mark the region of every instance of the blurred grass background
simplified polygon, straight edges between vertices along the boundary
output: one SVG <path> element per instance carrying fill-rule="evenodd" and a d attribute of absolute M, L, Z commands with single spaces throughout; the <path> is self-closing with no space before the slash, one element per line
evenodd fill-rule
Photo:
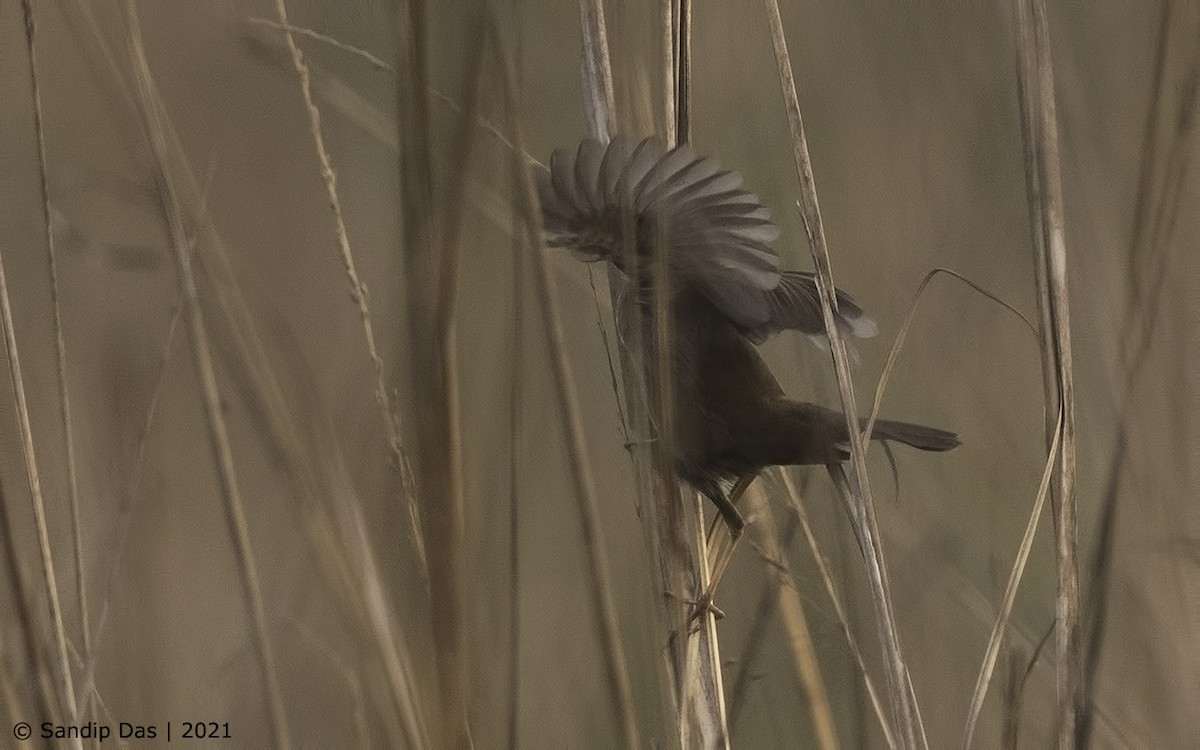
<path fill-rule="evenodd" d="M 276 18 L 271 2 L 137 3 L 151 71 L 209 213 L 195 253 L 218 234 L 231 261 L 231 278 L 210 271 L 200 288 L 294 743 L 302 747 L 393 746 L 400 735 L 378 654 L 327 533 L 339 507 L 359 507 L 416 682 L 418 706 L 433 714 L 436 692 L 430 607 L 374 393 L 375 381 L 341 262 L 298 86 L 279 31 L 251 20 Z M 139 438 L 159 376 L 178 288 L 152 160 L 132 100 L 123 17 L 109 6 L 37 2 L 39 76 L 80 489 L 82 565 L 93 630 L 101 607 L 110 611 L 95 643 L 95 694 L 110 721 L 230 720 L 240 747 L 267 744 L 270 732 L 232 545 L 225 525 L 194 366 L 181 328 L 162 369 L 160 403 L 147 439 Z M 1200 580 L 1195 549 L 1200 536 L 1197 344 L 1200 214 L 1194 173 L 1198 14 L 1190 4 L 1051 4 L 1074 324 L 1085 635 L 1096 622 L 1089 593 L 1102 499 L 1115 490 L 1117 520 L 1108 562 L 1106 629 L 1095 684 L 1095 747 L 1190 747 L 1200 735 Z M 961 272 L 1034 318 L 1036 310 L 1010 15 L 1003 3 L 784 4 L 783 9 L 837 281 L 880 322 L 881 338 L 860 344 L 859 394 L 870 393 L 921 277 L 937 266 Z M 456 328 L 464 466 L 470 728 L 477 748 L 508 741 L 510 544 L 520 555 L 519 747 L 605 747 L 620 743 L 587 596 L 584 554 L 536 305 L 527 300 L 514 320 L 511 153 L 479 129 L 469 163 L 454 149 L 480 8 L 474 3 L 430 3 L 428 24 L 435 183 L 466 170 Z M 959 284 L 941 279 L 927 292 L 883 404 L 886 415 L 958 430 L 965 445 L 944 457 L 898 451 L 899 500 L 881 451 L 871 459 L 901 635 L 932 747 L 958 743 L 983 651 L 1045 460 L 1038 345 L 1019 320 Z M 25 32 L 18 3 L 0 3 L 0 238 L 77 687 L 86 664 L 77 595 Z M 350 238 L 409 448 L 420 443 L 408 394 L 393 76 L 346 51 L 302 37 Z M 674 733 L 657 697 L 664 644 L 612 385 L 587 266 L 550 252 L 601 498 L 607 558 L 643 736 L 663 747 Z M 694 25 L 694 144 L 744 174 L 784 230 L 779 246 L 787 267 L 808 269 L 787 132 L 762 11 L 756 4 L 697 3 Z M 739 694 L 728 696 L 733 744 L 748 747 L 809 746 L 810 716 L 772 607 L 761 607 L 769 572 L 752 546 L 743 543 L 718 596 L 726 689 L 745 671 Z M 579 24 L 574 3 L 519 3 L 497 9 L 504 42 L 518 54 L 521 124 L 529 152 L 540 159 L 585 135 L 579 83 Z M 1054 733 L 1054 651 L 1034 649 L 1053 622 L 1054 566 L 1049 517 L 1044 518 L 974 745 L 1002 747 L 1011 712 L 1010 685 L 1029 669 L 1020 704 L 1019 746 L 1048 746 Z M 861 682 L 805 545 L 787 546 L 844 746 L 881 746 Z M 659 108 L 657 7 L 617 1 L 607 6 L 622 129 L 648 133 Z M 214 305 L 221 294 L 243 301 L 280 379 L 282 399 L 313 466 L 319 510 L 302 501 L 232 327 Z M 33 640 L 51 653 L 31 508 L 11 393 L 0 401 L 0 475 L 20 574 L 34 597 Z M 796 470 L 876 680 L 881 679 L 857 549 L 823 470 Z M 392 10 L 375 1 L 288 3 L 292 23 L 393 60 Z M 6 719 L 34 721 L 38 678 L 16 607 L 0 608 L 0 698 Z M 764 347 L 789 395 L 836 405 L 830 358 L 798 337 L 781 336 Z M 504 131 L 499 74 L 484 64 L 479 113 Z M 519 432 L 509 423 L 513 378 L 520 390 Z M 509 538 L 509 497 L 516 476 L 517 539 Z M 762 480 L 781 520 L 788 513 L 770 476 Z M 107 67 L 102 39 L 120 64 Z"/>

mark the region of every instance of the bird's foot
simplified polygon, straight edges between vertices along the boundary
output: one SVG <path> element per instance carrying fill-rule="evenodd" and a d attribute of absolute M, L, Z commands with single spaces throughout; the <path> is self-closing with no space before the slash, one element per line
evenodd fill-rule
<path fill-rule="evenodd" d="M 720 608 L 716 606 L 714 601 L 715 587 L 710 586 L 702 595 L 698 600 L 689 600 L 688 603 L 693 607 L 688 619 L 689 624 L 694 622 L 698 625 L 700 621 L 710 613 L 718 620 L 723 619 L 726 615 Z"/>

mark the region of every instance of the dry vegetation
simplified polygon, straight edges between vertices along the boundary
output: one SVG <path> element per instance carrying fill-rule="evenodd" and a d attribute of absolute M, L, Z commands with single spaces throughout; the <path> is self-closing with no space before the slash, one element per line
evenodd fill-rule
<path fill-rule="evenodd" d="M 156 2 L 0 2 L 0 304 L 11 388 L 0 402 L 0 708 L 3 748 L 20 721 L 85 723 L 227 722 L 236 747 L 950 747 L 1188 747 L 1200 734 L 1200 440 L 1192 418 L 1200 404 L 1196 160 L 1200 10 L 1191 3 L 1088 5 L 1017 0 L 988 4 L 654 3 Z M 640 384 L 637 336 L 669 336 L 664 316 L 648 331 L 616 331 L 617 280 L 542 246 L 533 176 L 548 153 L 590 134 L 653 133 L 689 140 L 742 172 L 781 225 L 784 265 L 832 275 L 880 322 L 882 336 L 858 346 L 858 368 L 835 336 L 832 356 L 786 335 L 763 348 L 788 393 L 866 415 L 887 414 L 956 429 L 964 446 L 947 455 L 855 450 L 845 471 L 767 471 L 742 500 L 750 526 L 717 593 L 726 618 L 685 626 L 725 540 L 706 538 L 708 508 L 676 487 L 653 427 L 671 420 Z"/>

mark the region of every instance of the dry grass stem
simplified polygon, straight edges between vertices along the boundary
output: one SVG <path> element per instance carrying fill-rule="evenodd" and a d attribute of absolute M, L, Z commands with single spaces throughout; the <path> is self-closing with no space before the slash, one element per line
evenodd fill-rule
<path fill-rule="evenodd" d="M 680 736 L 682 747 L 730 748 L 730 741 L 715 612 L 708 610 L 699 615 L 699 628 L 687 630 L 685 666 L 683 671 L 684 691 L 680 721 Z M 698 492 L 692 492 L 692 537 L 695 541 L 698 578 L 695 589 L 700 594 L 709 590 L 715 570 L 711 570 L 705 562 L 707 554 L 703 507 L 705 500 Z"/>
<path fill-rule="evenodd" d="M 337 187 L 337 175 L 322 131 L 320 111 L 313 98 L 311 75 L 303 54 L 296 42 L 289 22 L 285 0 L 276 0 L 275 5 L 281 29 L 300 85 L 313 144 L 331 212 L 340 256 L 353 301 L 357 306 L 368 356 L 371 362 L 375 379 L 375 397 L 383 423 L 393 466 L 398 473 L 404 495 L 403 501 L 408 523 L 408 532 L 413 545 L 422 577 L 428 586 L 429 575 L 416 498 L 416 490 L 408 456 L 401 437 L 400 414 L 391 396 L 392 391 L 387 382 L 386 367 L 377 347 L 367 287 L 359 275 L 349 239 Z M 446 257 L 456 257 L 456 253 L 448 253 Z"/>
<path fill-rule="evenodd" d="M 213 459 L 216 466 L 226 519 L 235 549 L 256 652 L 259 661 L 275 747 L 291 748 L 290 733 L 277 673 L 274 644 L 268 626 L 264 601 L 244 506 L 238 485 L 228 430 L 224 420 L 207 329 L 201 310 L 181 208 L 172 183 L 167 142 L 160 120 L 164 114 L 144 51 L 136 7 L 131 0 L 124 5 L 130 49 L 139 96 L 138 101 L 144 130 L 157 160 L 160 195 L 170 234 L 180 289 L 183 297 L 194 363 L 199 376 Z"/>
<path fill-rule="evenodd" d="M 681 737 L 686 748 L 694 741 L 705 747 L 729 747 L 730 740 L 715 611 L 708 609 L 701 614 L 701 627 L 693 633 L 689 630 L 688 660 L 683 682 L 686 692 L 682 705 L 688 709 L 681 713 Z M 671 284 L 667 255 L 669 227 L 665 227 L 657 247 L 655 327 L 659 359 L 656 370 L 659 386 L 659 439 L 656 449 L 659 465 L 664 467 L 662 485 L 672 489 L 664 497 L 668 504 L 663 532 L 670 533 L 677 522 L 670 510 L 678 507 L 679 483 L 674 474 L 674 418 L 670 408 L 674 402 L 673 387 L 670 305 Z M 690 0 L 673 0 L 671 16 L 672 62 L 670 76 L 673 104 L 669 113 L 674 122 L 674 131 L 667 134 L 668 144 L 677 145 L 690 143 L 692 135 L 692 13 Z M 727 555 L 708 547 L 704 523 L 704 498 L 694 489 L 691 493 L 694 502 L 691 546 L 695 553 L 691 561 L 684 559 L 684 565 L 695 568 L 694 572 L 683 571 L 686 576 L 697 580 L 696 595 L 705 596 L 711 589 L 712 581 L 719 581 L 732 555 L 732 537 Z M 716 566 L 709 563 L 713 559 L 723 561 Z"/>
<path fill-rule="evenodd" d="M 1200 10 L 1189 4 L 1164 3 L 1162 7 L 1156 43 L 1154 82 L 1146 114 L 1132 232 L 1127 253 L 1128 305 L 1124 326 L 1117 339 L 1124 344 L 1118 366 L 1116 421 L 1117 440 L 1109 459 L 1101 496 L 1099 529 L 1090 567 L 1091 577 L 1087 598 L 1090 627 L 1084 642 L 1076 746 L 1090 747 L 1094 724 L 1096 679 L 1108 630 L 1108 614 L 1122 484 L 1131 469 L 1134 442 L 1130 436 L 1140 410 L 1137 395 L 1146 390 L 1150 348 L 1162 319 L 1169 267 L 1179 261 L 1176 224 L 1191 163 L 1196 122 L 1200 109 L 1200 54 L 1193 54 L 1182 72 L 1167 62 L 1174 49 L 1189 47 L 1200 27 Z M 1177 112 L 1168 104 L 1167 83 L 1178 79 L 1182 81 Z M 1169 564 L 1176 588 L 1182 589 L 1188 574 L 1174 558 Z M 1153 495 L 1164 518 L 1171 512 L 1157 495 Z"/>
<path fill-rule="evenodd" d="M 422 0 L 398 0 L 393 9 L 397 55 L 396 98 L 397 104 L 396 133 L 400 151 L 399 172 L 402 236 L 407 309 L 409 384 L 416 436 L 416 477 L 422 505 L 421 518 L 430 577 L 433 640 L 437 656 L 439 730 L 433 742 L 439 746 L 461 748 L 471 745 L 469 710 L 471 675 L 466 633 L 467 587 L 463 463 L 456 335 L 453 317 L 441 317 L 439 273 L 444 252 L 453 252 L 440 238 L 433 168 L 433 141 L 428 94 L 427 6 Z M 444 227 L 460 219 L 456 216 L 443 215 Z"/>
<path fill-rule="evenodd" d="M 692 34 L 691 27 L 692 15 L 691 0 L 671 0 L 673 15 L 673 27 L 671 37 L 674 41 L 672 78 L 668 79 L 673 83 L 673 105 L 671 113 L 674 124 L 673 132 L 676 143 L 690 143 L 692 128 L 692 74 L 691 70 L 692 48 L 691 42 Z"/>
<path fill-rule="evenodd" d="M 1021 116 L 1024 134 L 1029 207 L 1042 322 L 1044 383 L 1048 434 L 1052 415 L 1061 413 L 1061 455 L 1058 466 L 1056 492 L 1052 496 L 1055 524 L 1055 554 L 1058 577 L 1055 644 L 1058 706 L 1062 716 L 1058 724 L 1058 747 L 1072 747 L 1075 740 L 1077 703 L 1082 667 L 1079 646 L 1079 589 L 1077 547 L 1075 406 L 1066 259 L 1066 247 L 1057 119 L 1048 21 L 1042 0 L 1014 0 Z"/>
<path fill-rule="evenodd" d="M 975 690 L 967 724 L 965 747 L 969 745 L 998 654 L 1002 636 L 1010 614 L 1013 599 L 1026 563 L 1045 495 L 1040 490 L 1026 532 L 1011 574 L 1002 609 L 995 624 Z M 964 276 L 948 269 L 934 269 L 925 275 L 916 292 L 912 302 L 890 350 L 875 392 L 871 413 L 863 433 L 864 437 L 872 434 L 874 425 L 879 413 L 887 382 L 891 374 L 915 316 L 918 305 L 931 281 L 937 275 L 946 274 L 964 283 L 986 298 L 1002 306 L 1020 319 L 1036 337 L 1037 327 L 1016 308 Z M 1057 442 L 1046 466 L 1045 488 L 1049 486 L 1049 473 L 1057 456 Z"/>
<path fill-rule="evenodd" d="M 0 317 L 2 321 L 6 351 L 8 357 L 10 381 L 14 394 L 21 447 L 37 533 L 42 579 L 46 593 L 52 631 L 50 635 L 55 656 L 52 668 L 56 697 L 67 720 L 74 721 L 77 716 L 72 677 L 65 630 L 49 536 L 45 505 L 37 463 L 24 378 L 21 368 L 10 298 L 2 255 L 0 255 Z M 32 9 L 26 5 L 27 40 L 31 38 Z M 76 737 L 72 747 L 82 747 Z"/>
<path fill-rule="evenodd" d="M 800 523 L 807 543 L 846 641 L 848 648 L 855 660 L 875 716 L 889 748 L 896 748 L 896 743 L 891 725 L 886 716 L 873 681 L 866 667 L 865 660 L 852 630 L 849 619 L 826 558 L 821 549 L 811 525 L 803 500 L 787 470 L 777 469 L 778 473 L 785 487 L 791 507 Z"/>
<path fill-rule="evenodd" d="M 924 276 L 915 293 L 912 301 L 894 340 L 877 384 L 867 425 L 862 432 L 865 438 L 873 433 L 874 425 L 878 417 L 886 387 L 917 311 L 920 302 L 929 284 L 936 276 L 944 274 L 956 279 L 967 285 L 986 298 L 1002 306 L 1020 319 L 1036 337 L 1038 328 L 1021 312 L 998 296 L 990 292 L 961 274 L 946 268 L 938 268 L 930 271 Z M 869 445 L 864 438 L 864 450 Z"/>
<path fill-rule="evenodd" d="M 673 467 L 674 418 L 670 408 L 674 402 L 671 351 L 670 294 L 673 281 L 669 276 L 667 254 L 670 227 L 663 227 L 657 248 L 655 328 L 658 357 L 656 372 L 658 384 L 658 442 L 655 447 L 656 460 L 661 468 L 662 484 L 668 491 L 659 495 L 665 506 L 658 520 L 660 538 L 676 538 L 676 559 L 662 564 L 675 568 L 669 581 L 672 586 L 691 580 L 696 582 L 696 597 L 705 596 L 711 589 L 711 581 L 720 579 L 725 570 L 710 565 L 710 560 L 719 559 L 728 564 L 730 556 L 708 547 L 704 524 L 704 501 L 699 492 L 692 490 L 694 522 L 689 534 L 694 556 L 689 559 L 678 543 L 682 521 L 678 516 L 680 488 Z M 680 736 L 686 748 L 694 741 L 705 747 L 728 747 L 730 742 L 715 612 L 706 609 L 700 616 L 701 626 L 694 631 L 688 628 L 687 660 L 680 685 Z M 668 115 L 675 127 L 666 134 L 668 145 L 690 144 L 692 133 L 692 77 L 691 73 L 692 13 L 690 0 L 673 0 L 668 18 L 672 26 L 666 35 L 672 40 L 670 67 L 667 78 L 672 100 Z M 675 621 L 671 633 L 684 633 Z M 671 613 L 678 617 L 679 609 Z"/>
<path fill-rule="evenodd" d="M 618 326 L 618 346 L 626 401 L 625 408 L 633 437 L 629 442 L 639 511 L 652 557 L 657 563 L 657 584 L 663 592 L 660 626 L 669 634 L 665 653 L 669 690 L 660 691 L 666 711 L 678 718 L 678 739 L 687 747 L 689 742 L 707 742 L 709 746 L 723 746 L 728 740 L 723 704 L 715 629 L 710 621 L 695 631 L 687 626 L 686 598 L 703 574 L 694 569 L 687 541 L 690 532 L 685 520 L 686 510 L 661 440 L 666 431 L 660 424 L 652 439 L 651 414 L 655 411 L 650 396 L 661 403 L 661 393 L 651 394 L 643 377 L 649 365 L 646 346 L 654 341 L 654 328 L 663 328 L 662 305 L 655 305 L 655 322 L 644 327 L 633 295 L 624 295 L 621 290 L 639 288 L 637 264 L 626 264 L 634 276 L 627 280 L 614 267 L 608 267 L 611 304 Z M 593 137 L 607 142 L 616 123 L 612 78 L 603 6 L 594 0 L 580 0 L 580 19 L 583 42 L 582 76 L 585 117 Z M 625 232 L 627 254 L 635 253 L 635 234 L 630 226 Z M 670 375 L 659 373 L 661 380 Z"/>
<path fill-rule="evenodd" d="M 102 642 L 107 626 L 112 603 L 120 578 L 121 564 L 128 546 L 130 534 L 136 514 L 150 442 L 150 436 L 158 415 L 158 408 L 166 380 L 166 372 L 183 312 L 182 298 L 174 308 L 158 361 L 158 366 L 142 426 L 134 443 L 134 454 L 124 499 L 118 515 L 111 556 L 95 623 L 94 642 Z M 92 699 L 97 655 L 94 651 L 85 659 L 79 690 L 79 701 L 85 704 Z"/>
<path fill-rule="evenodd" d="M 291 24 L 287 19 L 286 7 L 277 2 L 277 12 L 280 16 L 280 22 L 265 18 L 251 17 L 246 18 L 248 23 L 260 25 L 280 31 L 285 33 L 289 40 L 289 53 L 294 44 L 293 35 L 303 36 L 333 47 L 363 59 L 378 70 L 386 72 L 394 72 L 394 67 L 380 58 L 367 51 L 311 29 Z M 301 56 L 302 64 L 307 72 L 308 66 Z M 311 100 L 311 93 L 307 93 L 306 100 Z M 312 84 L 306 83 L 304 88 L 309 89 Z M 305 79 L 310 75 L 306 72 Z"/>
<path fill-rule="evenodd" d="M 388 118 L 373 105 L 335 78 L 308 65 L 314 95 L 326 104 L 367 128 L 375 137 L 390 148 L 399 149 L 394 129 L 385 127 Z M 394 66 L 383 61 L 371 53 L 305 27 L 281 23 L 267 19 L 249 17 L 247 23 L 290 32 L 324 43 L 361 58 L 377 69 L 390 73 L 395 71 Z M 463 117 L 488 134 L 508 150 L 516 149 L 511 140 L 494 124 L 478 113 L 468 114 L 469 107 L 465 108 L 454 99 L 433 86 L 427 86 L 428 94 L 456 116 Z M 532 164 L 544 167 L 532 154 L 523 153 L 524 158 Z"/>
<path fill-rule="evenodd" d="M 517 184 L 518 198 L 526 229 L 526 258 L 531 262 L 533 283 L 538 302 L 551 363 L 573 489 L 578 502 L 588 564 L 588 584 L 604 655 L 608 685 L 625 745 L 639 748 L 642 744 L 633 701 L 627 664 L 612 596 L 612 584 L 605 555 L 602 528 L 599 521 L 599 505 L 583 430 L 583 422 L 575 381 L 569 361 L 554 283 L 545 258 L 536 192 L 528 164 L 515 155 L 513 167 Z M 512 64 L 506 52 L 497 45 L 510 123 L 518 153 L 523 152 L 521 130 L 515 108 L 517 93 Z"/>
<path fill-rule="evenodd" d="M 58 261 L 55 240 L 55 233 L 52 229 L 47 160 L 42 103 L 37 72 L 36 39 L 36 23 L 31 0 L 21 0 L 25 24 L 30 84 L 39 167 L 39 186 L 43 221 L 47 240 L 47 263 L 50 281 L 50 294 L 56 353 L 56 371 L 65 454 L 69 508 L 71 524 L 77 608 L 79 612 L 83 654 L 86 658 L 91 653 L 91 640 L 86 578 L 83 566 L 78 478 L 74 420 L 67 374 L 67 356 L 59 293 Z"/>
<path fill-rule="evenodd" d="M 890 594 L 887 587 L 886 570 L 881 566 L 882 553 L 877 542 L 879 538 L 877 531 L 873 531 L 864 505 L 854 489 L 843 465 L 837 464 L 826 467 L 830 477 L 847 510 L 865 566 L 873 603 L 877 632 L 882 640 L 894 634 L 894 613 L 890 608 Z M 905 694 L 909 702 L 915 700 L 906 667 L 896 676 L 897 683 L 889 685 L 889 696 L 893 705 L 893 722 L 900 717 L 895 711 L 898 698 L 894 693 L 898 691 Z M 928 744 L 918 732 L 920 720 L 914 711 L 912 731 L 915 738 L 921 737 L 921 747 Z M 887 667 L 888 651 L 884 649 L 885 668 Z M 898 746 L 904 747 L 902 737 L 897 739 Z M 886 626 L 889 620 L 893 623 L 890 629 Z"/>
<path fill-rule="evenodd" d="M 1063 416 L 1060 411 L 1059 418 L 1030 516 L 1017 553 L 988 642 L 969 708 L 963 743 L 964 750 L 971 747 L 977 722 L 992 676 L 1011 614 L 1017 591 L 1025 569 L 1054 472 L 1061 444 Z"/>
<path fill-rule="evenodd" d="M 386 582 L 375 557 L 366 521 L 358 502 L 342 502 L 337 504 L 342 512 L 338 515 L 340 536 L 348 550 L 352 551 L 354 570 L 354 580 L 360 590 L 359 596 L 363 599 L 355 608 L 366 620 L 390 690 L 392 702 L 407 746 L 417 748 L 431 747 L 431 743 L 427 720 L 422 709 L 421 686 L 415 677 L 404 635 L 395 624 Z"/>
<path fill-rule="evenodd" d="M 585 117 L 594 137 L 606 143 L 614 134 L 617 124 L 614 100 L 614 90 L 609 53 L 607 29 L 603 4 L 597 0 L 579 0 L 578 4 L 583 44 L 582 66 L 583 92 Z"/>
<path fill-rule="evenodd" d="M 758 484 L 753 484 L 746 490 L 749 514 L 756 520 L 750 526 L 758 536 L 758 542 L 767 562 L 766 570 L 777 598 L 779 612 L 783 620 L 793 664 L 807 698 L 813 722 L 816 745 L 823 750 L 833 750 L 839 746 L 835 722 L 801 598 L 795 581 L 780 544 L 778 530 L 772 511 Z"/>
<path fill-rule="evenodd" d="M 836 370 L 839 392 L 849 430 L 853 482 L 845 486 L 854 505 L 863 542 L 878 632 L 888 681 L 889 694 L 901 748 L 918 747 L 915 698 L 908 687 L 907 669 L 902 654 L 882 551 L 879 546 L 881 539 L 870 490 L 862 436 L 859 432 L 857 410 L 846 349 L 835 321 L 835 289 L 794 78 L 777 1 L 765 0 L 773 48 L 789 122 L 800 186 L 802 213 L 817 271 L 818 285 L 825 325 Z M 841 466 L 829 468 L 832 476 L 845 476 Z"/>
<path fill-rule="evenodd" d="M 662 132 L 668 135 L 667 147 L 675 145 L 670 139 L 675 138 L 677 117 L 675 104 L 676 94 L 677 39 L 676 8 L 678 0 L 659 0 L 659 16 L 660 32 L 659 43 L 661 56 L 659 69 L 662 128 Z"/>
<path fill-rule="evenodd" d="M 17 626 L 26 661 L 26 669 L 36 686 L 34 700 L 38 709 L 47 720 L 61 720 L 62 716 L 56 701 L 53 688 L 47 678 L 56 673 L 45 664 L 45 650 L 42 646 L 42 636 L 36 624 L 37 619 L 32 607 L 33 597 L 21 573 L 21 566 L 17 550 L 17 535 L 11 519 L 2 480 L 0 483 L 0 532 L 4 549 L 4 561 L 8 586 L 13 601 L 12 608 L 16 613 Z M 24 718 L 19 713 L 28 708 L 19 701 L 9 700 L 6 695 L 4 703 L 8 708 L 14 724 Z M 1 653 L 6 656 L 11 647 Z"/>
<path fill-rule="evenodd" d="M 181 204 L 194 207 L 191 219 L 197 234 L 197 272 L 202 273 L 209 293 L 201 301 L 221 324 L 214 332 L 223 335 L 224 363 L 234 371 L 233 381 L 244 384 L 243 396 L 251 402 L 251 413 L 263 419 L 268 441 L 284 462 L 285 474 L 298 503 L 305 526 L 322 569 L 337 590 L 347 597 L 350 611 L 369 638 L 380 663 L 394 710 L 387 723 L 389 731 L 397 723 L 412 747 L 429 746 L 425 719 L 417 703 L 416 682 L 403 633 L 397 628 L 380 571 L 373 556 L 358 495 L 329 492 L 321 458 L 338 455 L 338 449 L 311 445 L 297 414 L 288 401 L 280 371 L 273 363 L 255 317 L 239 289 L 227 248 L 206 210 L 207 200 L 187 162 L 181 142 L 168 120 L 159 123 L 169 144 Z M 90 4 L 75 2 L 68 17 L 94 70 L 110 73 L 105 81 L 113 96 L 137 109 L 137 99 L 129 90 L 125 75 L 103 34 Z M 142 432 L 138 435 L 135 464 L 118 527 L 117 540 L 100 619 L 104 619 L 118 576 L 118 564 L 134 513 L 133 501 L 139 486 L 149 433 L 171 339 L 181 308 L 176 308 L 163 351 L 163 361 Z M 97 623 L 95 641 L 101 640 L 103 621 Z M 94 664 L 89 664 L 85 671 L 90 686 Z M 304 401 L 317 403 L 318 393 Z M 393 129 L 390 144 L 397 147 Z"/>

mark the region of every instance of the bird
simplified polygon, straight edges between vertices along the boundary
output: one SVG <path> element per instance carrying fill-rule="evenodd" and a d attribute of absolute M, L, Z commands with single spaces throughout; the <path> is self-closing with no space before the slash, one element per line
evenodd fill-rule
<path fill-rule="evenodd" d="M 672 458 L 675 474 L 712 502 L 736 542 L 746 524 L 736 505 L 737 495 L 767 466 L 838 465 L 850 459 L 847 423 L 842 412 L 787 397 L 756 346 L 782 331 L 795 330 L 824 344 L 826 330 L 814 273 L 784 270 L 773 244 L 780 234 L 762 200 L 744 187 L 742 177 L 684 143 L 669 149 L 654 137 L 635 140 L 619 136 L 606 143 L 587 137 L 576 148 L 553 150 L 547 169 L 539 174 L 538 189 L 546 246 L 565 249 L 583 262 L 609 262 L 633 284 L 645 342 L 653 342 L 656 294 L 666 301 L 670 332 L 669 373 L 673 405 Z M 878 419 L 870 438 L 898 442 L 925 451 L 944 452 L 961 445 L 956 433 L 915 423 Z M 879 327 L 848 294 L 838 290 L 835 322 L 843 336 L 871 338 Z M 646 355 L 647 382 L 656 383 L 655 356 Z M 665 265 L 655 259 L 665 253 Z"/>

